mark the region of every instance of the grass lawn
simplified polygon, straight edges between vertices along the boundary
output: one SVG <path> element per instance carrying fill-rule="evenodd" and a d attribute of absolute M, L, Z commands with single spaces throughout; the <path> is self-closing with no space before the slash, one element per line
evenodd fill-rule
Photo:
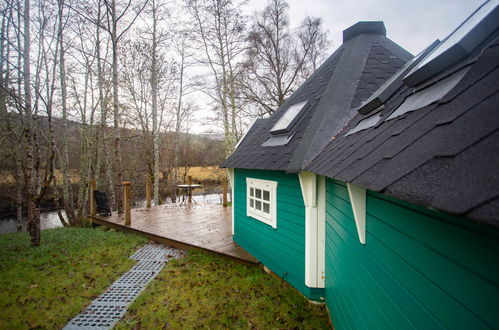
<path fill-rule="evenodd" d="M 61 328 L 74 316 L 102 292 L 123 273 L 128 270 L 135 262 L 128 257 L 147 241 L 137 236 L 122 233 L 89 228 L 56 228 L 42 231 L 42 246 L 38 248 L 29 247 L 29 239 L 26 233 L 17 233 L 0 235 L 0 329 L 22 329 L 35 328 L 54 329 Z"/>
<path fill-rule="evenodd" d="M 256 266 L 246 266 L 209 254 L 192 250 L 187 257 L 169 262 L 162 271 L 131 306 L 123 320 L 117 324 L 116 329 L 152 329 L 171 328 L 175 329 L 208 328 L 224 329 L 228 328 L 287 329 L 295 328 L 316 329 L 330 328 L 326 308 L 322 305 L 313 305 L 285 282 L 266 273 Z"/>
<path fill-rule="evenodd" d="M 198 328 L 256 328 L 260 329 L 277 328 L 304 328 L 312 329 L 330 328 L 325 306 L 312 304 L 286 283 L 265 273 L 258 266 L 246 266 L 214 255 L 191 250 L 186 258 L 170 261 L 133 304 L 123 320 L 117 325 L 117 329 Z M 0 329 L 27 329 L 31 328 L 50 329 L 61 328 L 135 263 L 128 257 L 147 241 L 137 236 L 102 229 L 60 228 L 42 231 L 42 247 L 30 248 L 27 234 L 0 234 Z"/>

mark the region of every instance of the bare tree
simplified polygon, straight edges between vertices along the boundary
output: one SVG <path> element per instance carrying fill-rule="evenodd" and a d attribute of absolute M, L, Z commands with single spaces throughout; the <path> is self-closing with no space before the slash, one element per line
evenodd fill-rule
<path fill-rule="evenodd" d="M 159 175 L 160 171 L 159 167 L 160 159 L 160 140 L 159 136 L 160 132 L 160 127 L 158 111 L 158 87 L 160 83 L 158 75 L 163 64 L 158 63 L 161 59 L 160 49 L 167 40 L 171 39 L 172 36 L 170 32 L 160 26 L 161 21 L 165 22 L 168 17 L 168 11 L 166 7 L 166 2 L 159 0 L 151 0 L 146 12 L 150 17 L 151 23 L 147 30 L 150 37 L 151 49 L 151 59 L 150 78 L 152 105 L 152 118 L 153 150 L 153 162 L 154 166 L 152 175 L 153 183 L 153 194 L 154 204 L 158 205 L 160 201 L 159 196 Z M 167 77 L 161 77 L 164 79 Z"/>
<path fill-rule="evenodd" d="M 68 95 L 67 91 L 66 68 L 66 61 L 65 59 L 66 49 L 64 41 L 64 31 L 67 19 L 64 12 L 65 6 L 65 0 L 57 0 L 58 8 L 58 28 L 57 35 L 59 47 L 59 73 L 61 90 L 60 88 L 60 96 L 62 115 L 61 136 L 62 134 L 62 151 L 59 158 L 61 166 L 63 182 L 63 190 L 64 208 L 70 224 L 76 224 L 77 220 L 74 203 L 74 197 L 69 174 L 69 165 L 68 138 L 67 133 L 68 111 L 67 101 Z"/>
<path fill-rule="evenodd" d="M 24 94 L 19 93 L 19 98 L 23 102 L 17 102 L 17 108 L 22 117 L 25 144 L 23 159 L 25 163 L 23 167 L 27 206 L 28 231 L 31 237 L 31 244 L 39 247 L 41 238 L 40 221 L 40 202 L 52 182 L 54 175 L 54 164 L 56 152 L 54 132 L 52 121 L 56 77 L 58 40 L 56 36 L 56 26 L 54 8 L 42 2 L 37 3 L 37 11 L 33 18 L 35 23 L 37 49 L 36 54 L 35 78 L 33 84 L 31 72 L 31 27 L 30 4 L 29 0 L 25 0 L 23 6 L 23 24 L 22 71 L 18 75 L 22 75 Z M 41 124 L 35 125 L 35 117 L 40 121 L 39 113 L 43 109 L 46 116 L 47 126 L 47 133 L 37 129 Z M 42 144 L 47 147 L 42 149 Z"/>
<path fill-rule="evenodd" d="M 177 101 L 175 107 L 175 122 L 173 144 L 173 153 L 171 162 L 171 166 L 173 170 L 173 182 L 176 186 L 178 178 L 179 160 L 181 159 L 180 140 L 180 135 L 182 131 L 187 131 L 188 127 L 188 121 L 195 109 L 194 105 L 186 98 L 199 87 L 199 81 L 196 77 L 192 77 L 187 73 L 196 63 L 194 57 L 194 50 L 189 45 L 192 38 L 188 30 L 181 29 L 176 32 L 177 37 L 174 40 L 174 54 L 177 59 L 176 66 L 176 74 L 175 76 L 177 92 Z"/>
<path fill-rule="evenodd" d="M 326 33 L 322 31 L 320 19 L 307 17 L 296 33 L 290 31 L 288 16 L 289 4 L 284 0 L 270 0 L 266 8 L 253 16 L 253 23 L 248 36 L 248 45 L 245 64 L 246 73 L 240 81 L 245 98 L 255 108 L 259 115 L 272 114 L 315 69 L 329 46 Z"/>
<path fill-rule="evenodd" d="M 298 37 L 300 41 L 299 44 L 302 49 L 302 52 L 306 54 L 305 60 L 302 66 L 302 75 L 304 79 L 308 78 L 319 66 L 327 58 L 327 53 L 333 44 L 328 38 L 328 34 L 322 28 L 322 19 L 314 17 L 307 16 L 302 22 L 298 30 Z"/>
<path fill-rule="evenodd" d="M 132 6 L 132 0 L 129 0 L 122 8 L 118 8 L 115 0 L 103 0 L 106 7 L 107 17 L 106 24 L 100 26 L 109 33 L 112 47 L 112 70 L 113 102 L 114 145 L 114 159 L 116 175 L 115 192 L 116 197 L 115 204 L 119 212 L 122 212 L 123 203 L 122 198 L 122 192 L 120 188 L 123 181 L 123 167 L 121 145 L 120 120 L 119 99 L 119 57 L 118 50 L 119 42 L 130 29 L 140 14 L 147 4 L 147 0 L 136 6 Z M 118 26 L 132 9 L 134 11 L 129 22 L 126 22 L 123 28 L 119 31 Z"/>
<path fill-rule="evenodd" d="M 14 14 L 15 8 L 20 6 L 19 2 L 9 1 L 4 1 L 0 7 L 2 15 L 0 37 L 0 122 L 2 134 L 0 134 L 1 139 L 0 142 L 4 145 L 13 145 L 9 142 L 16 141 L 11 148 L 2 148 L 2 158 L 9 158 L 14 160 L 15 166 L 14 174 L 15 182 L 15 197 L 17 228 L 21 232 L 24 226 L 23 209 L 23 188 L 24 184 L 23 179 L 22 163 L 23 137 L 20 122 L 8 112 L 9 103 L 16 102 L 15 92 L 11 86 L 11 72 L 14 66 L 11 57 L 11 47 L 17 42 L 19 46 L 21 38 L 20 29 L 12 28 L 16 23 Z M 18 66 L 21 62 L 21 53 L 18 51 Z M 20 20 L 20 13 L 17 15 Z M 19 85 L 20 87 L 20 79 L 18 78 Z"/>
<path fill-rule="evenodd" d="M 25 181 L 28 198 L 27 208 L 28 216 L 28 229 L 31 239 L 31 244 L 39 247 L 41 238 L 40 235 L 40 215 L 34 198 L 36 194 L 34 171 L 34 158 L 33 154 L 34 136 L 33 119 L 31 99 L 30 49 L 31 45 L 30 32 L 30 0 L 24 0 L 24 27 L 23 32 L 24 36 L 23 53 L 23 69 L 24 91 L 24 135 L 27 142 L 25 148 L 26 170 Z"/>
<path fill-rule="evenodd" d="M 225 134 L 226 154 L 229 155 L 234 149 L 236 143 L 240 137 L 241 133 L 238 129 L 238 118 L 241 114 L 237 99 L 239 93 L 236 82 L 240 73 L 239 66 L 240 57 L 244 50 L 244 39 L 245 19 L 241 13 L 241 7 L 243 3 L 230 0 L 188 0 L 187 5 L 189 12 L 195 23 L 194 34 L 201 46 L 204 53 L 199 62 L 209 68 L 210 76 L 209 87 L 202 89 L 211 99 L 214 103 Z"/>

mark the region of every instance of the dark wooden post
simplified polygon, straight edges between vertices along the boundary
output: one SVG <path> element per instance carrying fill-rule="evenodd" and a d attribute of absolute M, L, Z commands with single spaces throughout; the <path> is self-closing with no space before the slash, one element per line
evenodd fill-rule
<path fill-rule="evenodd" d="M 125 225 L 130 227 L 131 223 L 131 211 L 130 192 L 130 182 L 123 182 L 123 192 L 124 200 L 125 220 Z"/>
<path fill-rule="evenodd" d="M 92 179 L 89 184 L 88 199 L 89 197 L 89 215 L 92 216 L 96 216 L 96 203 L 94 195 L 94 191 L 96 190 L 96 180 Z"/>
<path fill-rule="evenodd" d="M 146 206 L 147 208 L 151 208 L 152 190 L 152 185 L 150 177 L 148 176 L 146 179 Z"/>
<path fill-rule="evenodd" d="M 192 202 L 192 190 L 190 186 L 192 185 L 192 177 L 190 176 L 188 176 L 188 186 L 189 186 L 187 190 L 188 192 L 188 203 L 191 204 Z"/>
<path fill-rule="evenodd" d="M 223 177 L 223 207 L 227 207 L 227 177 L 225 174 Z"/>

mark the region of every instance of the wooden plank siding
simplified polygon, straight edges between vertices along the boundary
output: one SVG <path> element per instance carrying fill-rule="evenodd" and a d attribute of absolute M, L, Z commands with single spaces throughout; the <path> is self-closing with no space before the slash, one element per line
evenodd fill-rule
<path fill-rule="evenodd" d="M 235 187 L 234 200 L 235 226 L 234 241 L 254 256 L 266 266 L 310 299 L 319 299 L 322 295 L 324 289 L 309 288 L 304 284 L 305 278 L 305 209 L 299 181 L 297 174 L 288 174 L 282 171 L 271 171 L 235 169 Z M 246 215 L 246 177 L 278 182 L 277 191 L 277 229 Z"/>
<path fill-rule="evenodd" d="M 499 233 L 496 229 L 390 198 L 378 193 L 367 191 L 366 245 L 360 244 L 357 233 L 346 185 L 334 180 L 326 179 L 326 302 L 336 329 L 405 329 L 409 328 L 430 329 L 444 328 L 461 329 L 476 329 L 499 328 L 499 313 L 497 300 L 499 296 Z"/>

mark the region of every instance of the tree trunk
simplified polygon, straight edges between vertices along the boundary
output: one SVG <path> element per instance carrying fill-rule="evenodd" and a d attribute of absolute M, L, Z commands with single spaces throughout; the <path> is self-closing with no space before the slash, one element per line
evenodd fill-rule
<path fill-rule="evenodd" d="M 121 146 L 121 136 L 119 125 L 120 121 L 119 104 L 119 98 L 118 91 L 119 93 L 118 78 L 118 44 L 117 23 L 116 4 L 116 0 L 112 0 L 111 7 L 111 20 L 112 28 L 111 32 L 112 52 L 112 74 L 113 96 L 114 134 L 115 169 L 116 173 L 115 193 L 116 197 L 115 202 L 118 212 L 123 212 L 123 197 L 121 185 L 123 181 L 123 170 Z"/>
<path fill-rule="evenodd" d="M 15 177 L 16 187 L 16 209 L 17 231 L 21 233 L 24 229 L 25 225 L 23 217 L 23 191 L 22 186 L 23 188 L 22 171 L 22 161 L 21 154 L 22 146 L 17 146 L 15 155 L 16 163 Z"/>
<path fill-rule="evenodd" d="M 4 69 L 4 66 L 7 67 L 6 59 L 8 58 L 8 52 L 6 52 L 6 45 L 5 41 L 7 40 L 6 36 L 8 35 L 7 26 L 7 6 L 5 6 L 2 19 L 0 35 L 0 117 L 7 113 L 6 103 L 6 99 L 7 95 L 6 91 L 7 85 L 7 80 L 5 79 L 4 72 L 7 74 L 8 70 Z"/>
<path fill-rule="evenodd" d="M 40 220 L 40 216 L 35 199 L 36 195 L 36 191 L 34 173 L 34 167 L 33 146 L 34 142 L 33 121 L 31 105 L 31 90 L 30 67 L 30 0 L 24 0 L 24 15 L 23 20 L 24 24 L 23 69 L 24 91 L 24 103 L 25 125 L 24 134 L 26 138 L 26 180 L 28 199 L 27 207 L 28 219 L 28 229 L 32 246 L 39 246 L 41 241 Z"/>
<path fill-rule="evenodd" d="M 157 5 L 155 0 L 153 0 L 152 5 L 153 26 L 152 41 L 152 52 L 151 75 L 150 84 L 151 82 L 152 101 L 153 143 L 153 172 L 154 184 L 153 189 L 154 205 L 159 205 L 159 139 L 158 116 L 157 102 L 158 96 L 158 77 L 157 54 Z"/>
<path fill-rule="evenodd" d="M 63 182 L 63 193 L 64 207 L 68 220 L 71 225 L 76 225 L 77 221 L 75 211 L 73 193 L 68 171 L 69 165 L 68 141 L 67 130 L 68 113 L 67 112 L 67 88 L 66 77 L 65 56 L 65 52 L 63 40 L 63 18 L 64 0 L 58 0 L 58 13 L 59 25 L 58 29 L 59 47 L 59 64 L 60 74 L 61 96 L 62 118 L 62 127 L 61 131 L 62 141 L 62 154 L 60 158 Z"/>

